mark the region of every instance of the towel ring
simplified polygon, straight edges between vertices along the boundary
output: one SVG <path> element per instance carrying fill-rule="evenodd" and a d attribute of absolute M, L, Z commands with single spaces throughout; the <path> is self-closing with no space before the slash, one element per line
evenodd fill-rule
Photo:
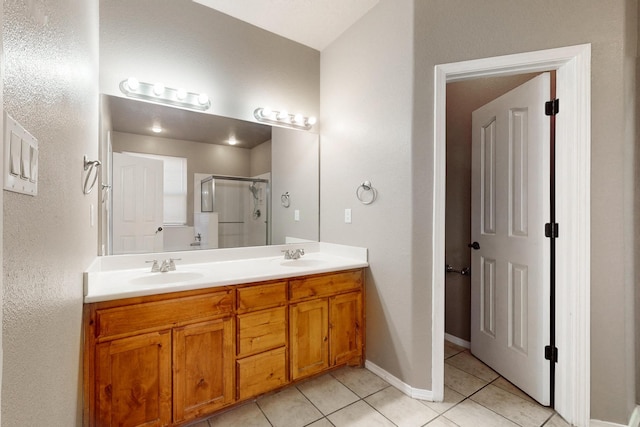
<path fill-rule="evenodd" d="M 286 208 L 289 208 L 290 206 L 290 196 L 289 192 L 285 192 L 285 193 L 281 195 L 281 205 Z"/>
<path fill-rule="evenodd" d="M 83 194 L 88 195 L 95 186 L 99 175 L 99 167 L 101 166 L 101 162 L 98 160 L 89 161 L 85 155 L 84 157 L 84 170 L 86 173 L 83 188 Z M 89 186 L 89 182 L 93 172 L 93 179 Z"/>
<path fill-rule="evenodd" d="M 365 181 L 357 187 L 356 192 L 356 196 L 360 202 L 366 205 L 372 204 L 376 200 L 377 196 L 377 191 L 372 185 L 370 181 Z"/>

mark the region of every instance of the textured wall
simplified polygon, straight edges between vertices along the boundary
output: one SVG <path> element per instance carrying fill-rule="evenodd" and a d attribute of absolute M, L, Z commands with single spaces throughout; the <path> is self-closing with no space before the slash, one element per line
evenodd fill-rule
<path fill-rule="evenodd" d="M 424 291 L 429 290 L 427 277 L 412 277 L 412 191 L 423 192 L 422 183 L 411 183 L 411 163 L 413 19 L 413 1 L 383 0 L 321 53 L 321 241 L 367 247 L 370 265 L 367 275 L 367 359 L 416 388 L 429 388 L 430 356 L 428 296 Z M 363 205 L 356 198 L 356 188 L 365 180 L 370 180 L 378 192 L 378 198 L 373 204 Z M 345 208 L 352 208 L 352 224 L 344 223 Z"/>
<path fill-rule="evenodd" d="M 4 280 L 3 335 L 4 357 L 2 391 L 2 421 L 5 426 L 72 426 L 81 424 L 81 316 L 83 292 L 82 273 L 95 254 L 98 228 L 90 226 L 90 205 L 97 203 L 96 192 L 84 197 L 81 190 L 84 153 L 90 158 L 97 158 L 98 78 L 98 3 L 94 0 L 4 1 L 4 108 L 40 141 L 38 197 L 32 197 L 4 192 Z"/>
<path fill-rule="evenodd" d="M 634 214 L 628 201 L 633 165 L 628 162 L 628 123 L 638 119 L 628 117 L 625 103 L 627 86 L 634 77 L 624 67 L 628 38 L 626 33 L 638 12 L 626 16 L 626 7 L 638 1 L 615 0 L 604 3 L 598 0 L 571 0 L 560 2 L 545 0 L 514 2 L 506 0 L 485 0 L 481 2 L 429 0 L 416 2 L 416 82 L 414 135 L 414 164 L 432 165 L 431 149 L 433 130 L 433 67 L 437 64 L 586 43 L 592 43 L 592 84 L 591 279 L 591 413 L 593 418 L 626 424 L 635 398 L 632 392 L 634 380 L 633 355 L 634 344 L 628 330 L 633 328 L 633 314 L 628 301 L 631 276 L 634 267 L 626 254 L 633 251 L 626 236 L 634 233 L 629 223 Z M 414 198 L 414 212 L 429 224 L 431 219 L 429 207 L 420 200 L 432 200 L 431 190 Z M 432 174 L 415 172 L 426 188 L 432 188 Z M 421 259 L 431 259 L 431 248 L 418 248 L 413 255 Z M 431 235 L 428 229 L 416 235 L 429 241 Z M 428 265 L 425 273 L 430 274 Z"/>

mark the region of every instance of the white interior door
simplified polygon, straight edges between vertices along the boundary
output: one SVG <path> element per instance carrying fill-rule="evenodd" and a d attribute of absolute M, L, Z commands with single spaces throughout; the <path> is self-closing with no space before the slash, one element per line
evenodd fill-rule
<path fill-rule="evenodd" d="M 550 99 L 550 75 L 546 72 L 473 112 L 472 165 L 472 240 L 479 243 L 480 249 L 472 251 L 472 300 L 471 351 L 477 357 L 543 405 L 548 405 L 550 397 L 549 363 L 544 357 L 544 348 L 549 342 L 549 243 L 544 234 L 544 225 L 549 216 L 549 137 L 550 121 L 544 111 L 544 103 Z"/>
<path fill-rule="evenodd" d="M 113 254 L 152 252 L 158 252 L 163 250 L 163 233 L 157 230 L 163 226 L 163 161 L 156 160 L 113 152 L 113 214 L 112 218 L 113 246 Z"/>

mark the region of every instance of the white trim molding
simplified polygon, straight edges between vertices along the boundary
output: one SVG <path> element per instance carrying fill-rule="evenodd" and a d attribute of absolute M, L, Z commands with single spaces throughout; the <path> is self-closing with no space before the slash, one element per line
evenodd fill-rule
<path fill-rule="evenodd" d="M 415 388 L 407 384 L 370 361 L 366 359 L 365 364 L 365 368 L 382 378 L 394 387 L 409 397 L 416 399 L 429 401 L 433 401 L 433 393 L 429 390 Z"/>
<path fill-rule="evenodd" d="M 556 242 L 556 280 L 560 285 L 556 293 L 556 345 L 559 350 L 559 360 L 556 366 L 555 409 L 567 421 L 578 427 L 589 427 L 590 415 L 590 226 L 591 87 L 590 83 L 591 44 L 574 46 L 439 65 L 434 69 L 434 112 L 433 179 L 432 268 L 432 396 L 437 401 L 443 399 L 444 379 L 443 344 L 444 340 L 444 269 L 435 267 L 445 265 L 446 137 L 446 84 L 451 82 L 491 76 L 502 76 L 555 70 L 557 79 L 557 95 L 560 100 L 560 111 L 556 119 L 556 140 L 563 142 L 556 147 L 556 214 L 561 233 Z"/>
<path fill-rule="evenodd" d="M 640 427 L 640 405 L 637 405 L 634 410 L 631 416 L 629 423 L 629 427 Z"/>
<path fill-rule="evenodd" d="M 470 342 L 462 339 L 453 335 L 446 333 L 444 335 L 445 340 L 450 342 L 461 347 L 463 347 L 467 349 L 470 349 Z"/>

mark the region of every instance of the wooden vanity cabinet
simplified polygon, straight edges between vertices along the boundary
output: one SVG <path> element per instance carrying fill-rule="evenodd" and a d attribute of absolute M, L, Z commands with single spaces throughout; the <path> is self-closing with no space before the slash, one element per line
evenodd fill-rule
<path fill-rule="evenodd" d="M 328 368 L 342 364 L 354 364 L 358 365 L 362 364 L 364 314 L 362 307 L 363 283 L 364 279 L 362 270 L 313 276 L 290 281 L 290 304 L 291 374 L 294 381 L 323 371 Z"/>
<path fill-rule="evenodd" d="M 235 378 L 233 366 L 235 360 L 234 293 L 229 289 L 218 289 L 214 292 L 195 291 L 90 304 L 85 306 L 85 407 L 84 426 L 169 426 L 178 425 L 207 414 L 234 402 Z"/>
<path fill-rule="evenodd" d="M 254 284 L 230 286 L 86 304 L 84 308 L 84 426 L 139 426 L 152 427 L 185 425 L 235 403 L 278 389 L 292 382 L 344 364 L 362 365 L 364 349 L 364 271 L 358 269 Z"/>
<path fill-rule="evenodd" d="M 273 283 L 240 287 L 237 292 L 237 355 L 236 368 L 238 389 L 236 397 L 240 400 L 244 400 L 278 388 L 289 382 L 287 363 L 288 350 L 287 345 L 287 281 Z"/>

